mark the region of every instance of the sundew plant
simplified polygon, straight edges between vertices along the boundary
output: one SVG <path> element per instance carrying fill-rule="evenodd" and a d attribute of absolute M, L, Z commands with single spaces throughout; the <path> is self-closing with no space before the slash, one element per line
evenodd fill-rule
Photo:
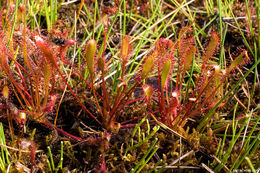
<path fill-rule="evenodd" d="M 133 1 L 121 0 L 102 1 L 94 0 L 63 1 L 55 0 L 8 0 L 0 3 L 0 159 L 0 172 L 172 172 L 189 172 L 197 171 L 220 172 L 257 172 L 260 167 L 259 139 L 260 135 L 259 128 L 259 70 L 260 38 L 259 1 L 209 0 L 172 1 L 152 0 Z"/>

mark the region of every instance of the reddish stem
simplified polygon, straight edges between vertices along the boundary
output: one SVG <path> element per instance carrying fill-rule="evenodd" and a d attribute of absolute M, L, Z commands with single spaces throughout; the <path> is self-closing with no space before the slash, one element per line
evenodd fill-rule
<path fill-rule="evenodd" d="M 92 117 L 101 125 L 103 124 L 88 110 L 81 102 L 75 94 L 65 79 L 59 69 L 57 65 L 56 68 L 59 74 L 62 78 L 65 83 L 69 89 L 71 93 L 82 107 L 85 111 L 89 113 L 91 117 Z"/>
<path fill-rule="evenodd" d="M 95 94 L 101 98 L 103 100 L 104 100 L 102 96 L 97 93 L 94 89 L 83 77 L 73 66 L 73 69 L 80 77 L 88 86 L 88 87 L 92 89 L 93 92 L 95 92 Z"/>
<path fill-rule="evenodd" d="M 118 109 L 119 103 L 123 103 L 125 99 L 124 107 L 126 104 L 126 103 L 129 99 L 131 94 L 137 86 L 142 81 L 137 81 L 130 90 L 126 93 L 122 99 L 118 99 L 120 100 L 117 105 L 113 105 L 113 109 L 111 110 L 110 114 L 112 118 L 110 119 L 113 121 L 115 121 L 116 117 L 117 117 L 115 113 Z"/>
<path fill-rule="evenodd" d="M 130 104 L 144 99 L 145 98 L 139 98 L 126 102 L 124 103 L 126 104 L 124 104 L 117 109 L 120 110 L 124 108 L 125 106 Z"/>

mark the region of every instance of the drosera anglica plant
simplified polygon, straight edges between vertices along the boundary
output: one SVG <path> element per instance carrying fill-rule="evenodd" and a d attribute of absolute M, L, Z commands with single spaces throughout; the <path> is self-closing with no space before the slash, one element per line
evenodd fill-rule
<path fill-rule="evenodd" d="M 118 157 L 120 155 L 120 145 L 126 141 L 121 142 L 120 137 L 123 141 L 126 134 L 131 134 L 135 124 L 120 123 L 120 132 L 116 134 L 109 133 L 110 137 L 117 140 L 112 140 L 109 143 L 111 147 L 107 148 L 106 151 L 96 150 L 97 147 L 88 146 L 87 152 L 83 154 L 81 151 L 87 149 L 85 143 L 100 143 L 103 139 L 89 141 L 94 136 L 91 131 L 84 131 L 84 135 L 80 134 L 82 138 L 73 137 L 60 129 L 65 129 L 76 135 L 79 122 L 81 127 L 83 122 L 95 129 L 100 129 L 96 123 L 88 123 L 85 118 L 82 118 L 85 114 L 90 115 L 80 107 L 78 107 L 78 103 L 71 103 L 71 100 L 74 100 L 68 90 L 64 90 L 64 100 L 60 99 L 60 93 L 65 88 L 64 83 L 58 73 L 57 69 L 38 47 L 32 50 L 35 52 L 32 54 L 30 50 L 24 50 L 24 43 L 35 45 L 35 34 L 26 31 L 25 37 L 28 42 L 24 41 L 22 37 L 22 28 L 30 25 L 32 28 L 27 29 L 33 32 L 35 28 L 39 35 L 46 42 L 49 48 L 53 51 L 58 67 L 69 86 L 85 107 L 99 120 L 103 128 L 112 129 L 108 127 L 115 127 L 115 133 L 119 126 L 117 122 L 125 121 L 125 119 L 130 119 L 130 122 L 137 122 L 135 120 L 141 116 L 149 115 L 149 112 L 151 112 L 153 118 L 156 116 L 157 118 L 155 122 L 149 119 L 151 126 L 157 123 L 170 131 L 171 123 L 178 124 L 178 118 L 183 117 L 185 113 L 189 111 L 183 110 L 191 104 L 191 108 L 195 108 L 190 111 L 196 111 L 198 105 L 213 93 L 209 88 L 215 88 L 215 83 L 221 83 L 221 78 L 217 78 L 217 76 L 224 76 L 224 69 L 226 71 L 226 76 L 231 75 L 234 68 L 228 65 L 230 69 L 225 68 L 226 58 L 229 59 L 225 50 L 228 50 L 228 46 L 225 41 L 225 36 L 228 36 L 231 24 L 234 24 L 230 19 L 228 19 L 231 23 L 226 23 L 221 22 L 228 21 L 223 18 L 228 17 L 223 12 L 227 8 L 221 8 L 224 4 L 221 0 L 217 1 L 218 8 L 215 8 L 216 3 L 210 0 L 204 3 L 210 3 L 211 10 L 201 23 L 201 16 L 196 14 L 206 14 L 202 2 L 196 2 L 192 0 L 187 3 L 183 2 L 180 4 L 174 1 L 166 3 L 163 1 L 138 2 L 138 1 L 114 1 L 116 5 L 112 3 L 111 6 L 116 7 L 109 9 L 103 6 L 107 6 L 105 1 L 102 2 L 92 0 L 85 4 L 84 1 L 68 1 L 66 5 L 61 5 L 61 1 L 51 1 L 55 3 L 51 4 L 50 1 L 45 0 L 45 7 L 44 4 L 31 3 L 25 0 L 15 1 L 24 7 L 23 11 L 17 6 L 13 6 L 14 0 L 8 2 L 7 11 L 0 14 L 3 16 L 6 14 L 8 16 L 1 21 L 4 27 L 5 44 L 9 45 L 2 48 L 7 51 L 17 62 L 13 61 L 11 58 L 8 58 L 7 64 L 11 73 L 8 74 L 0 68 L 0 111 L 2 113 L 0 117 L 5 128 L 5 135 L 8 146 L 17 148 L 17 141 L 23 141 L 25 136 L 35 133 L 35 140 L 29 139 L 39 144 L 39 147 L 46 148 L 42 146 L 42 134 L 45 135 L 46 129 L 38 121 L 61 132 L 61 133 L 48 129 L 46 140 L 51 140 L 53 158 L 59 158 L 59 147 L 52 147 L 59 143 L 61 135 L 63 139 L 69 136 L 77 140 L 71 140 L 71 153 L 74 153 L 81 165 L 78 167 L 73 164 L 67 164 L 69 162 L 65 160 L 68 169 L 75 169 L 76 171 L 91 171 L 91 169 L 100 167 L 100 171 L 111 171 L 112 165 L 124 165 L 123 160 Z M 126 166 L 126 172 L 129 172 L 138 163 L 140 167 L 136 169 L 153 165 L 161 159 L 165 162 L 170 163 L 175 160 L 170 153 L 177 150 L 172 150 L 168 146 L 188 146 L 185 139 L 189 141 L 194 139 L 196 144 L 193 146 L 194 153 L 191 155 L 188 164 L 196 166 L 199 164 L 192 164 L 190 160 L 198 158 L 195 145 L 200 144 L 207 149 L 215 146 L 218 141 L 221 152 L 214 155 L 222 162 L 218 164 L 229 168 L 229 165 L 233 166 L 230 168 L 243 168 L 247 166 L 244 162 L 240 163 L 244 156 L 247 156 L 248 164 L 250 162 L 254 164 L 256 169 L 260 162 L 255 162 L 254 155 L 257 156 L 257 127 L 255 129 L 251 128 L 258 121 L 255 121 L 254 112 L 246 132 L 246 130 L 239 131 L 241 135 L 236 136 L 239 138 L 234 146 L 231 138 L 233 134 L 236 134 L 241 126 L 240 121 L 238 122 L 238 126 L 232 126 L 232 129 L 239 129 L 232 134 L 230 133 L 230 126 L 226 129 L 227 135 L 223 137 L 221 133 L 216 134 L 212 124 L 220 122 L 218 125 L 230 125 L 229 114 L 232 108 L 228 106 L 225 109 L 219 109 L 227 101 L 224 99 L 228 95 L 236 94 L 233 96 L 240 97 L 239 99 L 243 102 L 247 102 L 246 98 L 241 98 L 236 91 L 241 82 L 241 80 L 234 90 L 227 90 L 228 87 L 233 86 L 234 79 L 231 78 L 223 80 L 224 85 L 220 86 L 214 94 L 217 96 L 207 100 L 203 106 L 210 108 L 191 117 L 186 123 L 187 130 L 184 131 L 173 129 L 183 136 L 175 134 L 172 138 L 164 133 L 168 133 L 165 131 L 156 132 L 156 137 L 159 133 L 168 136 L 164 139 L 170 142 L 167 145 L 163 145 L 161 137 L 155 145 L 161 148 L 155 153 L 155 157 L 150 154 L 147 156 L 144 163 L 143 160 L 138 159 L 132 166 Z M 109 116 L 106 119 L 104 115 L 113 115 L 109 112 L 115 104 L 115 94 L 118 92 L 117 85 L 125 81 L 129 86 L 128 89 L 133 85 L 133 78 L 128 80 L 129 76 L 138 74 L 142 80 L 149 76 L 151 69 L 154 69 L 153 64 L 157 64 L 157 56 L 147 58 L 146 63 L 141 69 L 137 69 L 141 63 L 139 59 L 150 50 L 147 50 L 149 44 L 161 37 L 177 38 L 176 32 L 179 32 L 180 20 L 184 22 L 188 20 L 192 22 L 196 21 L 192 26 L 194 26 L 194 33 L 184 35 L 184 40 L 188 42 L 188 38 L 196 38 L 196 43 L 194 39 L 190 39 L 190 45 L 185 45 L 185 42 L 182 45 L 191 47 L 195 45 L 194 52 L 189 55 L 195 54 L 196 60 L 193 55 L 183 61 L 187 65 L 180 65 L 180 71 L 177 70 L 182 58 L 178 58 L 186 52 L 179 53 L 179 39 L 176 44 L 173 43 L 173 60 L 168 60 L 165 58 L 160 67 L 159 74 L 157 71 L 153 74 L 161 78 L 157 83 L 158 86 L 153 88 L 147 80 L 143 87 L 147 96 L 146 105 L 139 101 L 142 99 L 135 93 L 139 99 L 132 100 L 132 93 L 128 99 L 126 98 L 120 106 L 117 107 L 115 125 L 104 119 L 110 120 Z M 49 14 L 46 15 L 37 10 L 32 13 L 36 16 L 21 16 L 24 12 L 27 13 L 32 9 L 28 9 L 31 4 L 36 7 L 42 7 L 48 10 L 41 10 L 47 13 L 49 11 L 55 13 L 55 10 L 50 10 L 50 5 L 56 5 L 55 2 L 61 5 L 59 11 L 59 19 L 62 15 L 66 21 L 60 21 L 66 23 L 65 27 L 71 26 L 72 22 L 75 27 L 75 32 L 72 28 L 69 38 L 71 38 L 73 32 L 75 33 L 75 39 L 78 39 L 78 43 L 84 40 L 82 45 L 75 47 L 75 54 L 65 50 L 63 56 L 59 52 L 63 40 L 60 43 L 55 32 L 50 28 L 56 28 L 54 23 L 50 21 L 51 15 Z M 201 70 L 202 58 L 203 55 L 197 47 L 198 45 L 202 48 L 201 40 L 203 42 L 209 27 L 216 28 L 216 23 L 224 26 L 219 28 L 221 39 L 220 60 L 216 57 L 211 58 L 206 62 L 205 70 Z M 88 85 L 82 84 L 83 78 L 79 79 L 75 74 L 81 75 L 82 66 L 84 68 L 86 59 L 81 58 L 84 56 L 84 47 L 82 52 L 79 50 L 85 46 L 85 40 L 96 39 L 97 50 L 93 58 L 94 88 L 90 79 L 87 66 L 84 74 L 84 79 L 89 83 L 89 89 L 84 86 Z M 128 56 L 127 60 L 121 63 L 131 64 L 124 70 L 121 65 L 120 50 L 118 50 L 118 39 L 123 37 L 124 34 L 129 33 L 134 56 Z M 41 69 L 45 69 L 45 74 L 57 74 L 57 75 L 50 75 L 50 80 L 47 78 L 43 81 L 44 75 L 39 75 L 38 91 L 36 91 L 37 72 L 33 76 L 31 71 L 36 71 L 41 61 L 46 61 L 49 67 L 40 66 Z M 32 104 L 26 104 L 20 93 L 24 93 L 26 99 L 36 98 L 32 100 L 36 103 L 37 98 L 35 93 L 39 92 L 39 95 L 42 101 L 38 102 L 41 108 L 39 110 L 37 106 L 31 106 Z M 171 165 L 167 169 L 178 166 L 179 169 L 186 163 L 180 161 L 184 153 L 190 153 L 185 151 L 190 150 L 190 147 L 182 149 L 178 156 L 180 158 L 175 163 L 176 165 Z M 104 106 L 105 101 L 103 91 L 101 69 L 104 67 L 104 75 L 106 80 L 103 80 L 106 87 L 109 106 Z M 30 171 L 31 162 L 30 155 L 26 162 L 22 163 L 20 158 L 20 165 L 14 164 L 25 171 Z M 76 105 L 78 112 L 71 109 L 68 116 L 70 123 L 73 123 L 73 127 L 71 127 L 72 124 L 67 124 L 67 116 L 64 116 L 64 111 L 70 103 L 74 107 Z M 243 138 L 243 132 L 245 137 L 245 144 L 238 157 L 234 151 L 240 143 L 240 139 Z M 196 126 L 198 114 L 206 120 L 198 126 L 197 129 L 201 129 L 191 133 L 190 129 Z M 44 95 L 45 91 L 43 86 L 46 81 L 50 81 L 48 91 L 47 103 L 45 107 L 43 101 L 46 95 Z M 108 30 L 107 38 L 105 40 L 108 40 L 103 52 L 101 41 L 105 35 L 103 34 L 104 27 L 107 27 Z M 252 55 L 257 59 L 257 39 L 255 40 L 251 51 L 249 50 L 252 57 Z M 59 128 L 56 127 L 56 120 L 54 120 L 55 126 L 51 123 L 53 119 L 52 112 L 59 114 L 57 125 Z M 197 96 L 199 91 L 194 91 L 199 86 L 200 82 L 205 84 L 201 86 L 203 92 L 202 97 Z M 14 155 L 12 149 L 7 148 L 10 155 L 11 165 L 13 169 Z M 243 78 L 240 78 L 246 81 L 248 79 L 249 85 L 251 85 L 251 74 L 246 79 L 244 76 L 245 69 L 241 68 Z M 60 111 L 56 111 L 56 100 L 63 100 Z M 104 13 L 108 13 L 106 26 L 98 21 L 102 21 Z M 119 153 L 115 158 L 119 158 L 119 160 L 113 158 L 113 164 L 107 152 L 112 154 Z M 36 171 L 40 154 L 37 154 L 33 170 Z M 248 20 L 254 20 L 260 16 L 254 17 L 254 13 L 247 15 Z M 161 42 L 162 49 L 167 46 L 167 39 Z M 21 92 L 15 88 L 13 81 L 19 84 Z M 73 61 L 71 65 L 69 61 L 65 61 L 73 54 Z M 210 141 L 206 147 L 199 141 Z M 183 143 L 176 142 L 176 136 L 179 136 Z M 49 28 L 47 37 L 42 29 Z M 147 7 L 144 12 L 136 12 L 143 7 Z M 7 5 L 7 2 L 0 1 L 1 7 Z M 228 10 L 232 11 L 231 3 L 228 2 Z M 77 12 L 74 22 L 71 21 L 75 12 Z M 213 170 L 215 165 L 206 164 Z M 161 114 L 165 115 L 165 120 L 162 122 Z M 256 152 L 251 156 L 253 152 L 250 151 L 251 146 Z M 244 21 L 234 17 L 233 21 Z M 244 56 L 247 52 L 241 53 L 243 62 Z M 248 102 L 255 100 L 252 95 Z M 211 112 L 220 116 L 212 117 Z M 64 152 L 65 157 L 70 153 L 69 151 Z M 14 124 L 8 129 L 8 123 Z M 226 149 L 226 144 L 230 144 L 230 148 Z M 41 167 L 47 167 L 46 161 Z M 117 172 L 122 170 L 120 166 L 119 169 L 114 169 Z M 19 41 L 21 43 L 19 48 L 16 46 Z M 203 133 L 206 128 L 210 133 Z M 258 76 L 257 69 L 253 75 Z M 249 102 L 248 109 L 253 106 Z M 87 162 L 84 158 L 86 154 L 88 158 Z M 181 19 L 179 13 L 184 13 Z M 13 37 L 13 43 L 8 39 Z M 2 94 L 3 89 L 8 94 Z M 54 37 L 48 38 L 50 33 Z M 104 61 L 102 53 L 106 55 Z M 211 128 L 214 131 L 213 135 L 210 131 Z M 135 154 L 137 148 L 132 149 Z M 23 76 L 24 82 L 19 79 Z M 231 102 L 234 100 L 233 97 L 230 97 Z M 214 61 L 219 61 L 219 66 Z M 142 109 L 139 113 L 135 110 Z M 134 138 L 134 143 L 139 139 Z M 122 57 L 126 57 L 122 51 Z M 146 112 L 148 109 L 143 109 L 148 107 L 150 111 Z M 223 123 L 223 115 L 226 121 Z M 95 148 L 95 154 L 91 153 Z M 28 64 L 31 63 L 32 70 Z M 259 13 L 259 6 L 256 14 Z M 199 80 L 200 73 L 202 80 Z M 21 102 L 26 106 L 22 107 Z M 14 143 L 10 144 L 9 139 Z M 200 4 L 198 9 L 196 4 Z M 29 21 L 25 22 L 25 17 Z M 26 62 L 24 57 L 28 57 Z M 36 133 L 32 129 L 35 127 Z M 216 170 L 221 170 L 220 166 Z M 231 40 L 233 46 L 233 41 L 238 39 Z M 28 56 L 22 56 L 27 53 Z M 3 23 L 8 21 L 9 24 Z M 37 21 L 39 25 L 36 27 Z M 202 22 L 206 22 L 201 26 Z M 67 69 L 71 67 L 71 71 Z M 104 110 L 108 110 L 105 114 Z M 115 150 L 111 150 L 112 146 Z M 246 154 L 249 150 L 250 154 Z M 240 58 L 237 59 L 237 64 Z M 13 80 L 8 75 L 15 79 Z M 9 117 L 9 122 L 6 117 Z M 204 158 L 199 163 L 203 162 Z M 41 0 L 34 0 L 40 2 Z M 15 113 L 17 110 L 19 114 Z M 184 125 L 186 121 L 183 120 Z M 5 164 L 4 167 L 9 166 Z M 77 68 L 80 72 L 76 71 Z M 24 71 L 27 70 L 28 74 Z M 207 135 L 212 137 L 208 138 Z M 230 157 L 227 159 L 228 154 Z M 68 73 L 70 71 L 71 76 Z M 123 85 L 121 91 L 123 91 Z M 195 92 L 195 96 L 192 95 Z M 103 135 L 97 135 L 99 137 Z"/>
<path fill-rule="evenodd" d="M 122 68 L 121 81 L 117 87 L 117 91 L 116 95 L 114 99 L 109 94 L 108 90 L 108 86 L 106 86 L 105 76 L 106 70 L 106 64 L 104 56 L 104 52 L 106 43 L 103 43 L 104 47 L 101 56 L 96 55 L 97 44 L 95 40 L 91 39 L 86 43 L 84 55 L 86 63 L 87 68 L 89 73 L 90 83 L 87 82 L 78 71 L 74 67 L 73 69 L 78 76 L 92 89 L 95 100 L 95 104 L 97 105 L 98 111 L 102 118 L 102 122 L 99 121 L 83 104 L 78 98 L 72 89 L 67 82 L 59 68 L 57 62 L 58 61 L 53 51 L 50 47 L 46 40 L 37 35 L 34 37 L 36 45 L 43 54 L 46 60 L 49 64 L 52 69 L 56 70 L 67 86 L 71 93 L 85 111 L 107 130 L 112 132 L 116 132 L 120 129 L 120 124 L 115 122 L 119 111 L 128 104 L 132 94 L 137 86 L 146 78 L 152 69 L 153 59 L 152 57 L 147 59 L 143 66 L 141 75 L 130 87 L 124 78 L 125 72 L 125 67 L 127 62 L 129 58 L 130 49 L 129 36 L 124 36 L 123 38 L 121 52 L 121 66 Z M 101 73 L 101 78 L 102 82 L 101 86 L 102 90 L 102 95 L 98 94 L 95 90 L 95 80 L 97 74 L 97 70 L 96 63 Z M 102 107 L 99 100 L 101 99 Z M 135 101 L 132 100 L 131 103 Z"/>
<path fill-rule="evenodd" d="M 102 107 L 99 102 L 97 93 L 93 90 L 93 93 L 98 110 L 102 118 L 102 123 L 103 127 L 109 131 L 116 132 L 120 129 L 120 124 L 115 122 L 119 111 L 128 104 L 132 94 L 137 86 L 147 77 L 151 70 L 151 66 L 153 59 L 151 58 L 146 61 L 143 66 L 143 70 L 141 76 L 135 80 L 133 84 L 129 85 L 126 81 L 125 76 L 126 64 L 130 56 L 130 37 L 125 35 L 123 38 L 121 50 L 121 70 L 122 68 L 120 82 L 117 86 L 117 90 L 114 99 L 112 99 L 113 97 L 109 95 L 108 88 L 106 85 L 105 77 L 106 71 L 106 64 L 104 54 L 105 47 L 103 48 L 103 52 L 101 56 L 97 57 L 95 56 L 96 48 L 96 44 L 95 40 L 89 40 L 86 46 L 85 53 L 85 57 L 87 66 L 89 73 L 90 79 L 90 83 L 92 90 L 94 87 L 94 83 L 95 85 L 94 79 L 97 71 L 94 65 L 95 60 L 101 72 L 101 78 L 102 82 L 101 86 L 102 90 L 102 98 L 101 96 L 102 103 Z M 130 100 L 132 104 L 135 100 Z M 106 46 L 106 43 L 102 44 Z"/>
<path fill-rule="evenodd" d="M 122 81 L 118 86 L 116 98 L 112 101 L 109 99 L 113 98 L 108 95 L 105 78 L 106 66 L 104 55 L 105 47 L 106 43 L 104 41 L 104 46 L 102 56 L 98 57 L 98 66 L 101 71 L 102 81 L 102 97 L 99 96 L 94 89 L 94 79 L 95 71 L 93 62 L 96 52 L 96 45 L 94 40 L 89 41 L 86 45 L 85 58 L 86 56 L 86 62 L 90 76 L 90 84 L 85 80 L 77 70 L 73 66 L 73 69 L 91 89 L 92 89 L 99 112 L 102 118 L 102 123 L 94 116 L 78 98 L 66 80 L 60 69 L 59 64 L 60 61 L 65 62 L 65 57 L 68 46 L 76 43 L 72 40 L 67 40 L 65 45 L 53 45 L 47 39 L 40 35 L 33 34 L 24 26 L 18 29 L 24 34 L 20 35 L 16 32 L 13 32 L 16 40 L 18 36 L 23 41 L 18 45 L 13 38 L 11 38 L 3 32 L 1 36 L 1 55 L 1 66 L 3 70 L 8 77 L 13 88 L 11 91 L 14 92 L 22 108 L 21 110 L 13 111 L 16 115 L 17 118 L 20 111 L 24 115 L 28 114 L 31 116 L 27 116 L 50 127 L 54 126 L 45 119 L 47 114 L 51 113 L 55 104 L 57 97 L 53 91 L 57 80 L 56 81 L 55 71 L 57 71 L 60 77 L 64 81 L 71 93 L 76 99 L 85 111 L 107 130 L 115 132 L 119 130 L 120 124 L 115 123 L 118 112 L 123 106 L 127 105 L 135 87 L 145 78 L 146 78 L 150 70 L 149 63 L 145 63 L 149 65 L 144 65 L 142 77 L 132 86 L 128 88 L 128 84 L 124 81 L 124 73 L 122 73 Z M 129 50 L 130 46 L 129 41 L 129 37 L 125 36 L 122 45 L 122 68 L 124 70 L 129 57 Z M 23 59 L 23 66 L 16 60 L 16 56 L 20 56 L 19 46 L 22 47 Z M 8 61 L 13 60 L 13 64 L 18 71 L 18 75 L 14 75 L 11 66 Z M 82 139 L 71 136 L 60 129 L 53 127 L 57 130 L 77 140 L 82 141 Z M 7 39 L 10 44 L 7 50 L 5 50 Z M 22 84 L 18 83 L 16 78 L 20 78 L 22 80 Z M 12 104 L 6 104 L 8 111 L 13 108 L 7 105 L 11 105 Z M 102 99 L 102 109 L 100 105 L 99 99 Z M 40 70 L 43 65 L 43 72 Z M 17 48 L 15 53 L 14 46 Z M 25 23 L 25 17 L 23 22 Z"/>
<path fill-rule="evenodd" d="M 9 35 L 8 28 L 2 27 L 2 22 L 0 29 L 0 61 L 1 75 L 7 78 L 6 83 L 4 88 L 8 88 L 2 98 L 4 99 L 4 103 L 3 107 L 5 108 L 9 123 L 10 131 L 11 135 L 13 130 L 12 119 L 16 119 L 18 123 L 24 127 L 25 123 L 22 119 L 30 119 L 44 124 L 50 127 L 54 127 L 51 123 L 47 121 L 46 116 L 52 112 L 58 95 L 54 91 L 55 85 L 57 81 L 54 73 L 57 68 L 59 61 L 63 61 L 63 59 L 69 46 L 76 42 L 68 39 L 64 45 L 48 45 L 44 39 L 39 36 L 37 36 L 26 27 L 24 16 L 23 19 L 24 25 L 13 31 L 12 35 Z M 13 93 L 14 94 L 19 104 L 19 105 L 14 104 L 8 96 Z M 84 141 L 82 139 L 75 137 L 55 127 L 53 128 L 77 140 Z M 43 52 L 38 48 L 39 46 L 43 48 Z M 20 15 L 25 16 L 25 11 Z M 10 22 L 5 25 L 9 26 Z M 14 139 L 14 135 L 12 135 L 12 139 Z M 64 78 L 63 75 L 60 76 Z"/>
<path fill-rule="evenodd" d="M 180 32 L 178 40 L 174 43 L 170 40 L 164 39 L 159 39 L 153 51 L 150 56 L 154 56 L 156 60 L 154 64 L 154 69 L 156 69 L 158 74 L 158 90 L 151 89 L 149 85 L 145 85 L 144 90 L 147 97 L 148 104 L 151 105 L 152 98 L 151 93 L 152 90 L 157 91 L 154 95 L 158 98 L 159 114 L 160 120 L 168 126 L 174 129 L 179 125 L 184 126 L 186 119 L 208 111 L 215 106 L 215 105 L 223 96 L 223 85 L 226 83 L 227 77 L 235 68 L 248 62 L 249 58 L 246 50 L 241 50 L 235 59 L 226 70 L 221 70 L 219 66 L 215 63 L 210 62 L 219 44 L 219 35 L 212 31 L 209 42 L 201 58 L 203 64 L 199 67 L 194 88 L 184 88 L 183 85 L 187 72 L 198 53 L 195 43 L 195 38 L 191 36 L 192 31 L 188 28 L 184 27 Z M 170 79 L 175 63 L 177 68 L 175 85 L 169 90 L 169 83 L 167 83 Z M 151 113 L 155 111 L 150 108 Z"/>

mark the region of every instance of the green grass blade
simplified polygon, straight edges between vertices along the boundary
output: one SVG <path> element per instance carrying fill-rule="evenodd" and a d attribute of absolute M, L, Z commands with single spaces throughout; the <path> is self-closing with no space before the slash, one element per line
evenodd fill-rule
<path fill-rule="evenodd" d="M 131 170 L 131 173 L 135 173 L 136 171 L 139 172 L 141 171 L 137 170 L 139 171 L 136 170 L 140 167 L 140 168 L 143 166 L 141 166 L 144 162 L 144 161 L 155 145 L 157 143 L 158 139 L 159 138 L 155 138 L 155 139 L 149 148 L 146 153 L 141 159 L 135 167 L 135 168 Z"/>
<path fill-rule="evenodd" d="M 215 172 L 220 172 L 223 167 L 222 163 L 223 164 L 227 164 L 226 163 L 228 160 L 231 154 L 233 148 L 235 144 L 243 130 L 247 123 L 247 120 L 245 120 L 240 129 L 238 133 L 236 135 L 236 128 L 238 123 L 235 123 L 234 127 L 233 128 L 233 136 L 230 144 L 229 147 L 223 157 L 223 159 L 221 159 L 222 164 L 220 164 L 215 168 Z"/>
<path fill-rule="evenodd" d="M 54 162 L 51 150 L 51 148 L 49 146 L 47 147 L 49 154 L 51 167 L 53 169 L 50 169 L 54 171 L 55 169 Z"/>
<path fill-rule="evenodd" d="M 43 0 L 44 6 L 45 16 L 47 25 L 47 29 L 50 30 L 51 28 L 51 23 L 49 14 L 48 1 L 47 0 Z"/>
<path fill-rule="evenodd" d="M 257 135 L 257 136 L 250 145 L 251 146 L 247 147 L 246 151 L 244 153 L 240 158 L 238 157 L 235 162 L 235 163 L 238 162 L 234 167 L 234 170 L 236 170 L 240 165 L 248 154 L 249 152 L 252 148 L 256 142 L 258 139 L 259 141 L 260 134 L 260 130 Z"/>
<path fill-rule="evenodd" d="M 246 161 L 247 161 L 250 168 L 253 173 L 256 173 L 256 171 L 251 161 L 250 162 L 250 158 L 246 157 L 245 156 Z"/>
<path fill-rule="evenodd" d="M 250 133 L 249 134 L 241 151 L 244 151 L 243 155 L 240 158 L 241 152 L 233 164 L 231 168 L 232 170 L 232 168 L 237 169 L 242 162 L 251 150 L 253 148 L 257 147 L 259 146 L 252 147 L 256 144 L 259 144 L 259 142 L 257 142 L 260 136 L 260 130 L 258 133 L 255 137 L 253 141 L 252 141 L 250 145 L 248 145 L 250 141 L 251 137 L 253 133 L 257 127 L 257 125 L 260 120 L 260 116 L 258 116 L 258 117 L 252 128 Z M 250 118 L 252 115 L 251 113 Z M 244 150 L 245 148 L 245 152 Z"/>
<path fill-rule="evenodd" d="M 159 165 L 163 160 L 162 159 L 160 160 L 156 163 L 152 169 L 150 169 L 148 173 L 152 173 L 156 168 L 158 165 L 159 167 Z"/>
<path fill-rule="evenodd" d="M 58 166 L 56 168 L 55 173 L 58 173 L 59 170 L 62 170 L 63 166 L 63 141 L 61 141 L 61 147 L 60 156 L 60 160 Z"/>
<path fill-rule="evenodd" d="M 142 165 L 137 171 L 137 173 L 139 173 L 145 166 L 150 160 L 152 158 L 159 148 L 159 147 L 160 146 L 156 147 L 152 153 L 150 155 L 145 161 Z M 156 137 L 156 139 L 157 139 L 157 138 Z"/>
<path fill-rule="evenodd" d="M 11 30 L 10 37 L 9 41 L 8 42 L 7 46 L 9 46 L 11 42 L 13 37 L 13 33 L 15 28 L 17 17 L 17 12 L 19 5 L 19 0 L 16 0 L 15 3 L 14 18 Z"/>

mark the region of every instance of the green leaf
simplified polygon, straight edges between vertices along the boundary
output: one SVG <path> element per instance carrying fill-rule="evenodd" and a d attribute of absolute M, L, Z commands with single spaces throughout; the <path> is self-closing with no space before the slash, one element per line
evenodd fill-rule
<path fill-rule="evenodd" d="M 153 56 L 149 56 L 143 66 L 143 69 L 141 77 L 143 79 L 145 79 L 148 75 L 152 69 L 154 63 L 154 59 Z"/>
<path fill-rule="evenodd" d="M 170 71 L 171 65 L 171 61 L 169 60 L 167 60 L 164 65 L 162 70 L 161 79 L 161 84 L 162 90 L 164 87 L 166 82 Z"/>
<path fill-rule="evenodd" d="M 92 40 L 89 40 L 86 46 L 85 55 L 87 65 L 90 75 L 93 76 L 93 70 L 94 58 L 96 51 L 96 41 L 94 39 L 90 39 Z"/>

